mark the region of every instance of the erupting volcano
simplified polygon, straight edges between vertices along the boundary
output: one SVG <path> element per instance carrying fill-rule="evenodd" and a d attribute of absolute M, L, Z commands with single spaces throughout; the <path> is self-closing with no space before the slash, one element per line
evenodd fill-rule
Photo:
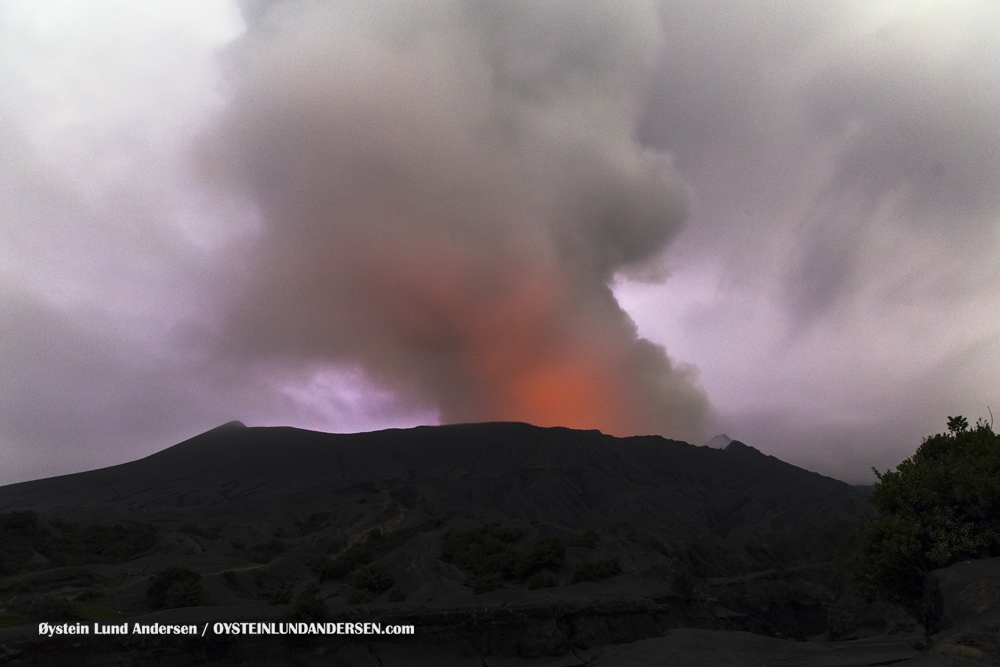
<path fill-rule="evenodd" d="M 522 4 L 463 2 L 414 6 L 278 1 L 261 5 L 248 19 L 248 31 L 227 52 L 232 84 L 228 109 L 212 132 L 212 164 L 230 186 L 246 195 L 261 214 L 261 230 L 248 249 L 243 288 L 230 298 L 221 345 L 227 355 L 311 366 L 361 365 L 368 377 L 409 401 L 437 406 L 443 421 L 521 420 L 538 424 L 600 429 L 616 435 L 659 434 L 699 441 L 708 403 L 690 368 L 673 365 L 664 349 L 641 338 L 609 288 L 617 275 L 649 269 L 682 226 L 687 198 L 667 156 L 642 147 L 635 138 L 647 73 L 657 54 L 660 32 L 652 3 L 595 4 L 580 12 L 574 3 Z"/>

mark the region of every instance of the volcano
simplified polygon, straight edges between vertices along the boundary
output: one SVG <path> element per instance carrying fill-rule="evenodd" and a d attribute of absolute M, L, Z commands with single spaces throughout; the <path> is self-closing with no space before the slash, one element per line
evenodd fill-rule
<path fill-rule="evenodd" d="M 912 630 L 915 624 L 897 611 L 851 598 L 847 573 L 848 537 L 871 512 L 865 489 L 795 467 L 734 439 L 722 450 L 651 436 L 617 438 L 602 433 L 507 422 L 432 426 L 354 434 L 330 434 L 285 427 L 248 427 L 233 421 L 145 458 L 114 467 L 0 487 L 3 570 L 0 592 L 7 641 L 34 643 L 35 623 L 64 618 L 83 623 L 110 618 L 121 622 L 278 620 L 304 613 L 304 599 L 325 619 L 377 619 L 415 625 L 417 636 L 388 643 L 359 638 L 306 649 L 376 656 L 385 663 L 459 664 L 465 658 L 482 660 L 588 660 L 614 645 L 656 640 L 679 628 L 782 638 L 851 639 Z M 160 654 L 180 662 L 215 647 L 214 665 L 268 655 L 280 662 L 290 649 L 281 640 L 247 639 L 157 646 Z M 132 637 L 100 641 L 94 636 L 77 648 L 85 652 L 138 650 Z M 165 583 L 166 597 L 150 593 L 166 572 L 189 572 L 190 587 Z M 35 649 L 43 665 L 52 642 Z"/>

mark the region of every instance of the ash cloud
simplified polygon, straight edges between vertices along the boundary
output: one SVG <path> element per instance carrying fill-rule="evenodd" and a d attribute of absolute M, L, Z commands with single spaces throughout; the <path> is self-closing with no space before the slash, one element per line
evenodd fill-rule
<path fill-rule="evenodd" d="M 995 406 L 1000 337 L 996 321 L 1000 264 L 1000 202 L 995 176 L 1000 172 L 1000 66 L 1000 5 L 972 0 L 895 3 L 674 0 L 660 3 L 666 42 L 640 134 L 646 144 L 670 150 L 691 191 L 692 211 L 688 230 L 668 252 L 673 285 L 691 285 L 686 305 L 683 292 L 665 309 L 649 299 L 641 310 L 619 289 L 618 296 L 635 316 L 643 333 L 658 340 L 657 330 L 670 330 L 672 350 L 697 364 L 722 421 L 718 429 L 783 458 L 860 482 L 871 464 L 883 469 L 911 455 L 923 436 L 942 430 L 947 415 L 986 416 L 986 405 Z"/>
<path fill-rule="evenodd" d="M 649 432 L 699 441 L 709 405 L 690 368 L 672 363 L 663 348 L 641 338 L 609 287 L 618 272 L 647 270 L 681 229 L 687 208 L 685 192 L 666 154 L 642 147 L 636 139 L 649 71 L 655 64 L 661 36 L 654 2 L 296 2 L 279 0 L 246 4 L 247 31 L 225 54 L 229 73 L 228 108 L 211 134 L 206 164 L 217 179 L 254 202 L 261 216 L 260 234 L 237 258 L 243 286 L 228 302 L 220 331 L 220 350 L 237 359 L 315 367 L 360 364 L 368 377 L 412 402 L 437 405 L 443 421 L 515 420 L 601 430 L 622 436 Z"/>

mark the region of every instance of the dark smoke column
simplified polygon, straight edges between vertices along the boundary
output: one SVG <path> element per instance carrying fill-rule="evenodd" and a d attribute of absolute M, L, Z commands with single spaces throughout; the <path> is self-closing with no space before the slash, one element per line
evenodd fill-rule
<path fill-rule="evenodd" d="M 243 265 L 248 267 L 243 289 L 229 305 L 225 328 L 226 349 L 245 358 L 299 364 L 360 364 L 371 378 L 404 396 L 438 405 L 444 421 L 515 420 L 601 430 L 619 435 L 656 433 L 697 440 L 709 404 L 687 368 L 673 366 L 663 349 L 640 338 L 608 287 L 616 272 L 652 262 L 681 228 L 686 198 L 666 156 L 642 148 L 633 138 L 649 65 L 653 63 L 660 35 L 653 2 L 522 1 L 279 1 L 246 4 L 248 31 L 225 55 L 231 78 L 227 110 L 211 137 L 211 152 L 229 185 L 253 199 L 264 225 Z"/>

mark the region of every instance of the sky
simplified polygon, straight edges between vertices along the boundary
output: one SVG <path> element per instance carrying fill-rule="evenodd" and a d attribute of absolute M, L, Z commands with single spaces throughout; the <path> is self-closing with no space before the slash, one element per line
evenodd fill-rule
<path fill-rule="evenodd" d="M 1000 6 L 991 0 L 877 0 L 806 3 L 789 0 L 545 0 L 541 2 L 293 0 L 94 0 L 9 0 L 0 5 L 0 484 L 114 465 L 145 456 L 227 421 L 351 432 L 438 423 L 505 420 L 598 429 L 617 435 L 658 434 L 702 445 L 721 432 L 784 460 L 856 484 L 896 465 L 955 414 L 989 419 L 1000 391 Z"/>

